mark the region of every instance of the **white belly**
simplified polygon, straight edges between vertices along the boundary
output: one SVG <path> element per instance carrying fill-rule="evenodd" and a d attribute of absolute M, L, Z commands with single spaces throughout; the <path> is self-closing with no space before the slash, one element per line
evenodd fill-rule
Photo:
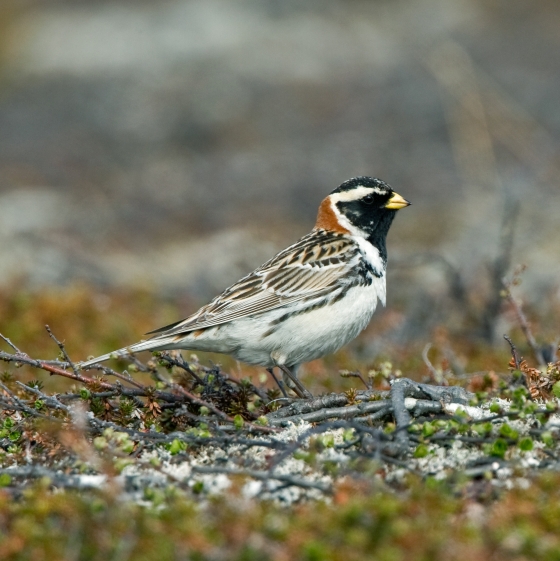
<path fill-rule="evenodd" d="M 290 310 L 282 308 L 260 315 L 244 318 L 206 330 L 190 343 L 185 340 L 185 348 L 220 352 L 232 355 L 243 362 L 269 367 L 279 364 L 291 366 L 312 360 L 334 352 L 355 338 L 368 324 L 376 308 L 378 299 L 385 302 L 385 278 L 376 279 L 370 287 L 357 287 L 350 289 L 343 299 L 333 304 L 292 316 L 276 325 L 271 326 L 272 321 L 286 314 Z"/>

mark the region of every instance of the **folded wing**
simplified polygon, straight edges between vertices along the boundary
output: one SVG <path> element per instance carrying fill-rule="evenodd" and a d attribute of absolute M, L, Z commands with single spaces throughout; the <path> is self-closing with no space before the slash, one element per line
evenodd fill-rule
<path fill-rule="evenodd" d="M 348 274 L 357 257 L 359 251 L 355 243 L 339 235 L 321 230 L 315 230 L 233 285 L 191 316 L 177 323 L 167 326 L 150 333 L 158 333 L 157 337 L 167 337 L 171 335 L 178 335 L 226 323 L 239 318 L 258 314 L 288 305 L 300 301 L 308 301 L 326 297 L 334 298 L 352 282 Z"/>

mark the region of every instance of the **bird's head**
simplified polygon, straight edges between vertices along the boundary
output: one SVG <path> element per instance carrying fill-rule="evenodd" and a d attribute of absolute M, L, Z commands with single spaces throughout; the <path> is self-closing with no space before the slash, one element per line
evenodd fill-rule
<path fill-rule="evenodd" d="M 369 177 L 357 177 L 344 182 L 327 196 L 321 203 L 315 227 L 364 238 L 380 249 L 385 246 L 385 240 L 390 226 L 397 210 L 410 205 L 408 201 L 398 194 L 386 183 L 380 179 Z"/>

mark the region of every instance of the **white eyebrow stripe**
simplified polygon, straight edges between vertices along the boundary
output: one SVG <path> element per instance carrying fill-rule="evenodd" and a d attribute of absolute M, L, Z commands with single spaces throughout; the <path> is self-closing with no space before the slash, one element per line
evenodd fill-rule
<path fill-rule="evenodd" d="M 359 186 L 355 188 L 348 191 L 342 191 L 337 193 L 331 194 L 331 199 L 335 202 L 347 202 L 357 200 L 362 198 L 369 194 L 373 194 L 384 195 L 388 194 L 388 190 L 383 188 L 375 187 L 371 187 Z"/>

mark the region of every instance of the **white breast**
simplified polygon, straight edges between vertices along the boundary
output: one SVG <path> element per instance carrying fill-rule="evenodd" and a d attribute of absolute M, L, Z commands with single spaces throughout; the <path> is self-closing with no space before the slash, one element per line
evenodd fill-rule
<path fill-rule="evenodd" d="M 262 338 L 263 328 L 258 317 L 246 319 L 247 323 L 231 325 L 228 330 L 244 331 L 244 344 L 239 346 L 234 354 L 242 361 L 267 366 L 273 366 L 275 361 L 290 366 L 316 359 L 336 351 L 353 339 L 367 326 L 376 308 L 378 298 L 384 301 L 385 295 L 385 277 L 377 279 L 369 286 L 359 286 L 349 289 L 344 298 L 332 304 L 299 314 L 295 314 L 279 324 L 273 332 Z M 274 360 L 267 359 L 272 353 Z"/>

